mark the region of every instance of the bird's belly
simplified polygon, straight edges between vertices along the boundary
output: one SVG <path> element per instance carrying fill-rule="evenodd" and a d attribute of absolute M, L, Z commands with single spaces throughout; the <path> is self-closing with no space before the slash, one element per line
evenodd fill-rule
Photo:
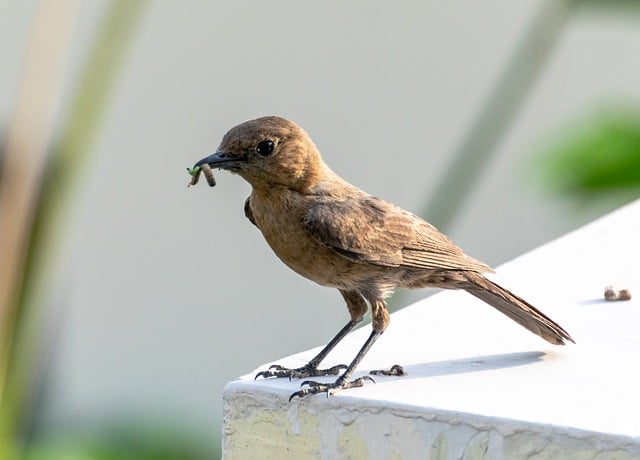
<path fill-rule="evenodd" d="M 349 272 L 353 271 L 353 263 L 340 256 L 330 249 L 317 242 L 301 225 L 283 225 L 278 228 L 261 230 L 265 239 L 276 255 L 290 268 L 299 274 L 322 285 L 341 288 L 344 284 L 340 281 Z"/>
<path fill-rule="evenodd" d="M 316 240 L 305 228 L 300 217 L 290 214 L 283 213 L 277 216 L 271 213 L 267 215 L 260 213 L 253 214 L 258 227 L 261 231 L 266 241 L 277 256 L 290 268 L 304 277 L 324 286 L 347 289 L 345 278 L 352 278 L 358 268 L 356 264 L 339 255 Z"/>

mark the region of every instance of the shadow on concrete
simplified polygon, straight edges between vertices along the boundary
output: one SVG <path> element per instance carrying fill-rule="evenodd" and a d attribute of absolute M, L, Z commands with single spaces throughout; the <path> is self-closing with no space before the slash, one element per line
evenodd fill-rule
<path fill-rule="evenodd" d="M 378 375 L 374 376 L 375 380 L 381 382 L 393 377 L 397 379 L 435 377 L 439 376 L 460 374 L 529 365 L 542 361 L 545 353 L 540 351 L 530 351 L 528 352 L 522 352 L 490 355 L 433 362 L 409 365 L 403 367 L 407 375 L 402 377 Z"/>

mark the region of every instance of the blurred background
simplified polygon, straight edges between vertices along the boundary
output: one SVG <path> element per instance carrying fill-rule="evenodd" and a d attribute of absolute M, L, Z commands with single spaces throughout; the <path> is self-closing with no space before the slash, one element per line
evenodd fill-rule
<path fill-rule="evenodd" d="M 294 120 L 309 132 L 331 167 L 350 182 L 418 214 L 445 231 L 470 254 L 495 266 L 584 224 L 640 195 L 640 2 L 557 1 L 413 2 L 193 2 L 105 0 L 0 0 L 0 340 L 0 458 L 57 459 L 121 459 L 218 458 L 221 429 L 221 393 L 225 382 L 289 354 L 323 344 L 345 323 L 348 314 L 337 291 L 317 286 L 293 273 L 277 260 L 242 211 L 250 187 L 239 178 L 218 172 L 216 189 L 201 185 L 188 189 L 185 168 L 214 150 L 226 130 L 247 119 L 274 113 Z M 414 290 L 390 299 L 394 310 L 430 293 Z"/>

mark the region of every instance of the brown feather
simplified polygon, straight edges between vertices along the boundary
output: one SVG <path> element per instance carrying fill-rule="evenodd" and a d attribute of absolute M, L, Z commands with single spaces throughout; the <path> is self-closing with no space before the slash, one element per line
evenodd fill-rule
<path fill-rule="evenodd" d="M 352 261 L 375 264 L 383 266 L 431 269 L 450 269 L 473 270 L 484 272 L 493 271 L 487 265 L 468 256 L 448 238 L 434 227 L 418 217 L 396 206 L 375 197 L 363 194 L 358 200 L 351 199 L 338 202 L 330 199 L 324 200 L 310 208 L 305 218 L 304 223 L 311 234 L 323 244 Z"/>
<path fill-rule="evenodd" d="M 495 308 L 522 326 L 551 343 L 557 345 L 563 345 L 568 340 L 575 343 L 569 334 L 559 325 L 535 307 L 511 292 L 481 275 L 473 272 L 466 272 L 464 277 L 470 282 L 470 287 L 464 287 L 467 291 Z"/>

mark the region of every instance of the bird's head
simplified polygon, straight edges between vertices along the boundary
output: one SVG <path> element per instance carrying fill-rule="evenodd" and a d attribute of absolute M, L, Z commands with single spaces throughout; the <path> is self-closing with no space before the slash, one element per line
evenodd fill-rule
<path fill-rule="evenodd" d="M 286 119 L 274 116 L 268 116 L 244 122 L 234 127 L 225 134 L 219 147 L 215 153 L 197 162 L 195 167 L 206 163 L 212 168 L 228 170 L 241 176 L 255 188 L 281 186 L 300 191 L 307 190 L 323 179 L 326 168 L 317 149 L 306 132 L 294 123 Z"/>

